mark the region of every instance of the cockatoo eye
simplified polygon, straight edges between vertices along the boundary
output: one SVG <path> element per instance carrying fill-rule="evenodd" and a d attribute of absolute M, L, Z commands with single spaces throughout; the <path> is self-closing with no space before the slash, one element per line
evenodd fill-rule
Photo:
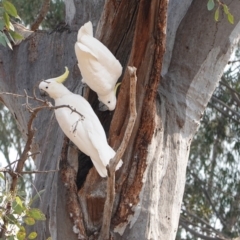
<path fill-rule="evenodd" d="M 110 101 L 107 102 L 110 104 Z"/>
<path fill-rule="evenodd" d="M 48 89 L 48 86 L 46 86 L 46 89 Z"/>

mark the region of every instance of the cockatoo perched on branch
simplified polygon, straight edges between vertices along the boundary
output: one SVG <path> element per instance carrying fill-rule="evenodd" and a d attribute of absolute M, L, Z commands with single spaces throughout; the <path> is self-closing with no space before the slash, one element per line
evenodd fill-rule
<path fill-rule="evenodd" d="M 80 28 L 78 32 L 77 41 L 75 45 L 75 52 L 77 57 L 78 63 L 79 68 L 83 77 L 82 82 L 87 84 L 91 89 L 97 93 L 99 100 L 107 106 L 110 111 L 114 110 L 116 105 L 116 91 L 117 87 L 116 83 L 121 75 L 122 73 L 122 67 L 120 63 L 109 50 L 106 46 L 101 43 L 100 41 L 93 37 L 93 30 L 92 23 L 89 21 Z"/>
<path fill-rule="evenodd" d="M 65 107 L 55 109 L 55 115 L 58 122 L 61 128 L 67 137 L 84 153 L 90 157 L 96 169 L 101 177 L 107 177 L 107 172 L 106 167 L 109 163 L 110 159 L 115 156 L 115 151 L 108 145 L 105 133 L 103 128 L 98 118 L 90 105 L 82 96 L 75 94 L 71 92 L 62 84 L 68 76 L 69 72 L 66 66 L 66 72 L 59 77 L 46 80 L 42 81 L 39 85 L 40 91 L 46 93 L 55 100 L 55 106 L 67 105 L 71 108 Z M 117 166 L 116 170 L 120 168 L 122 164 L 122 159 Z"/>

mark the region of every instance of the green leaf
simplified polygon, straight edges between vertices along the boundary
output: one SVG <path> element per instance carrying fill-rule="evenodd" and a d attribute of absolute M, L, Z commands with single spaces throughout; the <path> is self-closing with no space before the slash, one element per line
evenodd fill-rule
<path fill-rule="evenodd" d="M 215 17 L 215 21 L 218 21 L 219 19 L 219 7 L 218 7 L 215 12 L 214 19 Z"/>
<path fill-rule="evenodd" d="M 223 4 L 223 5 L 224 12 L 227 16 L 229 12 L 229 9 L 227 5 L 225 4 Z"/>
<path fill-rule="evenodd" d="M 0 44 L 1 44 L 5 47 L 6 47 L 6 43 L 4 35 L 1 31 L 0 33 Z"/>
<path fill-rule="evenodd" d="M 3 20 L 1 18 L 0 20 L 0 31 L 3 31 L 5 25 Z"/>
<path fill-rule="evenodd" d="M 228 13 L 227 18 L 228 16 L 228 21 L 232 24 L 234 24 L 234 16 L 230 13 Z"/>
<path fill-rule="evenodd" d="M 207 4 L 207 8 L 209 11 L 213 10 L 213 9 L 215 5 L 214 0 L 209 0 Z"/>
<path fill-rule="evenodd" d="M 19 196 L 16 196 L 15 199 L 16 203 L 22 207 L 23 207 L 22 201 Z"/>
<path fill-rule="evenodd" d="M 18 17 L 17 11 L 15 7 L 11 2 L 7 1 L 3 1 L 3 6 L 6 12 L 10 15 L 14 17 Z"/>
<path fill-rule="evenodd" d="M 36 232 L 32 232 L 28 235 L 28 239 L 35 239 L 37 237 L 37 233 Z"/>
<path fill-rule="evenodd" d="M 4 181 L 5 179 L 4 174 L 2 173 L 0 173 L 0 179 L 1 177 Z M 0 23 L 1 25 L 1 21 Z M 0 28 L 0 30 L 1 30 L 1 29 Z"/>
<path fill-rule="evenodd" d="M 18 221 L 13 214 L 10 214 L 6 215 L 6 217 L 9 223 L 16 225 L 18 224 Z"/>
<path fill-rule="evenodd" d="M 24 39 L 24 37 L 16 32 L 10 30 L 9 33 L 12 37 L 14 40 L 20 40 Z"/>
<path fill-rule="evenodd" d="M 20 240 L 25 240 L 26 235 L 26 231 L 25 231 L 21 229 L 21 231 L 20 229 L 18 233 L 17 234 L 17 239 Z"/>
<path fill-rule="evenodd" d="M 4 22 L 7 29 L 8 30 L 10 26 L 10 20 L 9 15 L 5 12 L 4 11 L 3 16 Z"/>
<path fill-rule="evenodd" d="M 12 50 L 12 46 L 9 40 L 5 34 L 4 33 L 4 37 L 7 44 L 10 49 Z"/>
<path fill-rule="evenodd" d="M 7 240 L 14 240 L 15 239 L 13 235 L 9 236 Z"/>
<path fill-rule="evenodd" d="M 42 193 L 46 190 L 44 189 L 43 189 L 38 192 L 37 193 L 29 202 L 28 204 L 30 207 L 32 203 L 36 200 L 41 197 Z"/>
<path fill-rule="evenodd" d="M 23 206 L 21 199 L 17 196 L 16 196 L 15 200 L 12 205 L 13 206 L 14 214 L 16 214 L 21 215 L 26 209 L 27 208 Z"/>
<path fill-rule="evenodd" d="M 28 218 L 24 218 L 24 222 L 28 225 L 34 225 L 35 223 L 35 219 L 31 217 L 26 217 Z"/>
<path fill-rule="evenodd" d="M 31 217 L 32 217 L 36 220 L 46 220 L 46 217 L 45 216 L 40 209 L 33 208 L 29 210 L 27 214 Z"/>

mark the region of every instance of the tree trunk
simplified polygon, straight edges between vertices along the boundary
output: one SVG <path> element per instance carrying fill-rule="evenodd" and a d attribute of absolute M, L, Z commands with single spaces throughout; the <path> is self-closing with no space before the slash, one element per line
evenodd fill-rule
<path fill-rule="evenodd" d="M 90 19 L 95 27 L 100 17 L 96 35 L 115 55 L 120 61 L 124 68 L 121 87 L 115 112 L 97 113 L 109 137 L 109 144 L 117 149 L 122 139 L 128 118 L 129 80 L 125 71 L 127 64 L 137 67 L 137 109 L 138 115 L 132 135 L 123 159 L 124 164 L 116 174 L 116 196 L 111 224 L 113 239 L 175 239 L 185 182 L 185 174 L 191 141 L 198 127 L 203 112 L 218 82 L 235 44 L 240 32 L 239 13 L 240 7 L 237 2 L 226 1 L 235 19 L 235 25 L 229 24 L 223 16 L 219 22 L 215 23 L 213 12 L 207 11 L 206 1 L 188 0 L 180 2 L 176 0 L 165 1 L 161 0 L 122 1 L 106 1 L 100 18 L 103 1 L 66 1 L 66 19 L 72 30 L 77 28 Z M 35 204 L 47 215 L 47 220 L 35 225 L 40 239 L 45 239 L 51 235 L 53 239 L 85 239 L 100 230 L 106 189 L 106 179 L 101 179 L 94 168 L 89 169 L 91 164 L 89 159 L 76 151 L 74 147 L 66 141 L 56 122 L 53 112 L 45 111 L 40 113 L 34 124 L 37 129 L 33 151 L 41 150 L 41 154 L 36 157 L 35 162 L 38 170 L 48 170 L 60 168 L 60 172 L 36 175 L 35 186 L 38 191 L 45 189 L 41 199 Z M 59 75 L 64 69 L 65 65 L 69 67 L 70 75 L 66 85 L 72 91 L 79 93 L 81 89 L 80 76 L 74 51 L 74 45 L 76 41 L 77 31 L 49 34 L 43 30 L 33 34 L 12 51 L 0 47 L 0 92 L 22 93 L 25 88 L 30 94 L 37 81 Z M 0 94 L 0 98 L 15 116 L 22 134 L 26 138 L 26 128 L 29 114 L 22 104 L 26 100 Z M 95 94 L 91 92 L 88 98 L 95 110 L 98 102 Z M 166 51 L 163 59 L 165 40 L 165 32 L 167 32 Z M 165 26 L 167 5 L 167 27 Z M 160 81 L 160 70 L 162 74 Z"/>

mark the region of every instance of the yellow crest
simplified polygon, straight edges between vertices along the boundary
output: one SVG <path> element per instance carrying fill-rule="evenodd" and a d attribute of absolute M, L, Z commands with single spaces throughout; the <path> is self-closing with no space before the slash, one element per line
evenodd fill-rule
<path fill-rule="evenodd" d="M 54 79 L 55 81 L 59 83 L 63 83 L 65 81 L 69 74 L 69 71 L 67 67 L 65 67 L 65 73 L 58 77 Z"/>
<path fill-rule="evenodd" d="M 122 83 L 118 83 L 115 85 L 114 92 L 116 96 L 117 90 L 117 89 L 121 84 Z"/>

